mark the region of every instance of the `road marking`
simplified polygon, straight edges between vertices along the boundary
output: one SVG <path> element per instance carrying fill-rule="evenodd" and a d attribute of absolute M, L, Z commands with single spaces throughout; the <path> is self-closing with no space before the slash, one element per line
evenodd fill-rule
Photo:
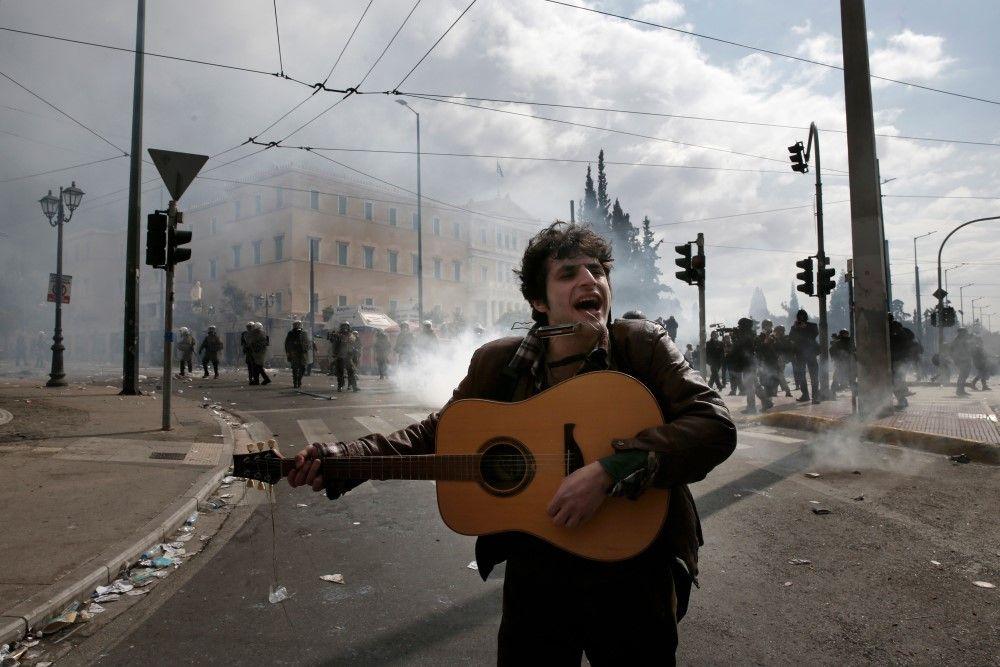
<path fill-rule="evenodd" d="M 744 437 L 757 438 L 785 444 L 800 444 L 805 442 L 806 440 L 802 438 L 794 438 L 766 432 L 748 431 L 740 434 L 740 437 Z"/>
<path fill-rule="evenodd" d="M 405 416 L 414 422 L 420 422 L 427 418 L 429 414 L 413 413 L 405 413 Z"/>
<path fill-rule="evenodd" d="M 364 427 L 368 433 L 377 433 L 388 434 L 398 430 L 383 418 L 375 416 L 354 417 L 354 419 Z"/>
<path fill-rule="evenodd" d="M 12 421 L 13 417 L 12 413 L 4 409 L 0 409 L 0 425 L 2 425 Z"/>
<path fill-rule="evenodd" d="M 323 419 L 301 419 L 296 421 L 308 444 L 317 443 L 328 443 L 337 442 L 336 436 L 330 432 Z"/>

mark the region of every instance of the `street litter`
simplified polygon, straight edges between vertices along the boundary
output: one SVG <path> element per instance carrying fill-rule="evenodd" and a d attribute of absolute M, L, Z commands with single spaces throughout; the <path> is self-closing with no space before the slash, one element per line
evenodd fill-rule
<path fill-rule="evenodd" d="M 974 581 L 973 584 L 978 587 L 988 589 L 994 589 L 996 586 L 992 583 L 984 581 Z"/>
<path fill-rule="evenodd" d="M 296 507 L 308 507 L 309 505 L 305 503 L 298 503 L 297 502 Z"/>
<path fill-rule="evenodd" d="M 223 494 L 219 496 L 219 498 L 225 500 L 233 497 L 233 494 L 229 493 L 225 494 Z"/>
<path fill-rule="evenodd" d="M 290 597 L 285 586 L 280 586 L 271 590 L 268 597 L 270 604 L 276 604 L 281 602 Z"/>
<path fill-rule="evenodd" d="M 857 501 L 864 501 L 865 498 L 864 495 L 858 495 L 860 496 L 853 497 L 852 500 Z"/>
<path fill-rule="evenodd" d="M 860 475 L 862 474 L 860 470 L 855 470 L 851 472 L 855 475 Z"/>
<path fill-rule="evenodd" d="M 47 620 L 38 632 L 38 636 L 51 635 L 85 619 L 79 619 L 79 612 L 78 614 L 79 603 L 73 602 L 60 614 Z"/>
<path fill-rule="evenodd" d="M 187 542 L 188 541 L 192 539 L 193 535 L 190 533 L 186 533 L 177 537 L 176 542 L 181 543 Z"/>
<path fill-rule="evenodd" d="M 814 507 L 810 509 L 814 514 L 819 515 L 827 515 L 832 513 L 830 509 L 821 507 Z"/>
<path fill-rule="evenodd" d="M 478 566 L 477 561 L 474 560 L 469 563 L 466 567 L 469 569 L 478 571 Z"/>
<path fill-rule="evenodd" d="M 812 479 L 819 478 L 821 475 L 819 473 L 811 472 L 805 473 L 806 478 L 814 478 Z"/>
<path fill-rule="evenodd" d="M 186 525 L 179 527 L 178 531 L 187 532 L 191 532 L 194 530 L 191 526 L 187 525 Z"/>
<path fill-rule="evenodd" d="M 150 559 L 156 556 L 162 552 L 162 548 L 160 544 L 157 544 L 150 548 L 140 556 L 143 559 Z"/>
<path fill-rule="evenodd" d="M 807 565 L 812 564 L 812 561 L 808 559 L 795 557 L 788 560 L 788 563 L 794 565 Z"/>
<path fill-rule="evenodd" d="M 352 525 L 358 526 L 356 525 L 360 525 L 361 522 L 356 521 L 352 523 L 354 524 Z"/>
<path fill-rule="evenodd" d="M 140 596 L 148 593 L 150 589 L 142 588 L 134 589 L 126 593 L 127 596 Z"/>
<path fill-rule="evenodd" d="M 112 602 L 120 600 L 121 596 L 120 594 L 108 594 L 104 595 L 95 596 L 92 601 L 95 603 L 102 603 Z"/>
<path fill-rule="evenodd" d="M 340 584 L 345 584 L 344 575 L 337 573 L 339 574 L 325 575 L 321 575 L 320 579 L 324 581 Z"/>
<path fill-rule="evenodd" d="M 940 562 L 935 560 L 931 560 L 930 563 L 936 566 L 941 566 L 941 564 Z"/>
<path fill-rule="evenodd" d="M 131 583 L 135 586 L 145 586 L 155 581 L 157 570 L 150 567 L 146 566 L 144 567 L 136 568 L 129 575 Z"/>
<path fill-rule="evenodd" d="M 158 557 L 152 560 L 153 567 L 162 568 L 173 566 L 175 561 L 171 558 L 167 557 Z"/>
<path fill-rule="evenodd" d="M 112 593 L 124 593 L 132 590 L 133 585 L 123 579 L 120 579 L 107 586 L 96 586 L 96 595 L 100 596 Z"/>
<path fill-rule="evenodd" d="M 949 460 L 955 463 L 962 464 L 966 464 L 971 462 L 971 459 L 964 452 L 959 454 L 950 456 Z"/>
<path fill-rule="evenodd" d="M 810 500 L 809 503 L 812 504 L 818 505 L 821 504 L 820 501 Z"/>
<path fill-rule="evenodd" d="M 785 581 L 783 585 L 785 587 L 789 587 L 793 585 L 793 582 L 791 581 Z"/>
<path fill-rule="evenodd" d="M 104 612 L 105 608 L 96 602 L 89 605 L 86 610 L 91 616 L 96 615 Z"/>
<path fill-rule="evenodd" d="M 186 519 L 185 523 L 188 525 L 192 525 L 197 522 L 198 518 L 198 513 L 194 512 Z"/>
<path fill-rule="evenodd" d="M 221 481 L 222 484 L 226 485 L 230 484 L 236 480 L 237 479 L 233 476 L 225 476 Z"/>

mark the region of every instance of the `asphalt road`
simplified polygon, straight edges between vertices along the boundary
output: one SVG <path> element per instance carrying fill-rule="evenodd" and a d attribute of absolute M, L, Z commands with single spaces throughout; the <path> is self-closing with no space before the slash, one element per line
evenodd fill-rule
<path fill-rule="evenodd" d="M 1000 583 L 1000 473 L 996 467 L 952 464 L 946 458 L 882 445 L 825 440 L 797 432 L 741 426 L 740 445 L 732 457 L 693 489 L 705 528 L 700 581 L 681 629 L 681 664 L 1000 664 L 1000 589 L 978 588 L 973 581 Z M 171 584 L 95 634 L 62 662 L 105 665 L 168 664 L 494 664 L 495 636 L 499 621 L 502 568 L 484 583 L 468 565 L 473 558 L 473 539 L 451 534 L 438 517 L 431 482 L 369 482 L 335 503 L 306 490 L 276 486 L 274 506 L 262 502 L 246 517 L 232 517 L 201 561 L 164 582 Z M 362 393 L 337 395 L 333 401 L 292 392 L 287 374 L 268 387 L 241 388 L 232 379 L 189 386 L 257 421 L 258 436 L 274 433 L 286 454 L 319 437 L 347 439 L 378 429 L 401 427 L 434 408 L 373 378 L 362 378 Z M 269 588 L 275 580 L 292 594 L 282 605 L 268 603 Z M 327 377 L 308 378 L 307 390 L 331 395 Z M 344 585 L 320 581 L 321 574 L 344 574 Z"/>

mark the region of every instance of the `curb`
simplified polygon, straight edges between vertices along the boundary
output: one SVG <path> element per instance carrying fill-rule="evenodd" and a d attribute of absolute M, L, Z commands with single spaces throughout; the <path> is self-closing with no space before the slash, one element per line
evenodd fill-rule
<path fill-rule="evenodd" d="M 897 445 L 948 456 L 964 453 L 972 460 L 981 463 L 1000 466 L 1000 447 L 974 440 L 876 425 L 863 426 L 849 419 L 837 419 L 801 414 L 779 412 L 762 415 L 759 422 L 766 425 L 820 433 L 835 430 L 840 430 L 861 426 L 863 437 L 870 440 L 883 443 Z"/>
<path fill-rule="evenodd" d="M 100 554 L 90 562 L 96 561 L 100 565 L 87 564 L 64 578 L 73 583 L 59 582 L 8 610 L 0 618 L 0 645 L 21 640 L 40 622 L 63 610 L 73 600 L 87 597 L 99 585 L 109 585 L 117 578 L 121 569 L 138 560 L 142 553 L 172 535 L 212 492 L 227 472 L 238 432 L 222 418 L 215 418 L 221 427 L 223 438 L 222 462 L 215 468 L 202 473 L 184 494 L 143 527 L 144 535 L 122 548 Z"/>

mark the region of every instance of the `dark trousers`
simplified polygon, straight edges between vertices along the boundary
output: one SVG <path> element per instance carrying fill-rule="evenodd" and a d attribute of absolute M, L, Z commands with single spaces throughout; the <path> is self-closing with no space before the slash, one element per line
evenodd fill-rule
<path fill-rule="evenodd" d="M 710 372 L 710 379 L 708 384 L 710 388 L 714 386 L 720 390 L 725 386 L 720 379 L 719 366 L 709 364 Z"/>
<path fill-rule="evenodd" d="M 802 391 L 802 398 L 806 399 L 810 398 L 810 393 L 809 388 L 811 384 L 812 391 L 812 398 L 817 400 L 820 399 L 818 388 L 818 362 L 816 356 L 809 355 L 792 366 L 796 375 L 797 388 Z M 808 371 L 809 385 L 806 381 L 806 375 Z"/>
<path fill-rule="evenodd" d="M 355 366 L 352 359 L 346 359 L 336 358 L 335 365 L 338 389 L 339 390 L 343 389 L 345 382 L 345 373 L 350 389 L 357 389 L 357 382 Z"/>
<path fill-rule="evenodd" d="M 270 383 L 270 379 L 263 366 L 251 361 L 249 362 L 250 384 L 259 384 L 263 381 L 265 383 Z"/>
<path fill-rule="evenodd" d="M 971 362 L 965 361 L 960 361 L 956 363 L 957 370 L 956 391 L 959 395 L 965 393 L 965 385 L 971 370 Z"/>
<path fill-rule="evenodd" d="M 192 363 L 192 357 L 189 353 L 188 355 L 182 355 L 180 359 L 180 375 L 185 375 L 185 368 L 188 373 L 193 372 Z"/>
<path fill-rule="evenodd" d="M 674 665 L 678 639 L 677 622 L 686 610 L 690 584 L 688 579 L 681 591 L 666 559 L 644 556 L 616 563 L 589 561 L 566 554 L 555 558 L 513 557 L 507 561 L 503 593 L 503 614 L 498 635 L 498 665 L 504 667 L 517 665 L 580 666 L 583 653 L 594 667 L 612 666 Z"/>
<path fill-rule="evenodd" d="M 384 379 L 387 374 L 387 368 L 388 362 L 385 358 L 380 358 L 376 360 L 379 376 L 380 379 Z"/>
<path fill-rule="evenodd" d="M 293 381 L 293 387 L 301 387 L 302 378 L 305 372 L 305 366 L 300 364 L 292 364 L 291 366 Z"/>
<path fill-rule="evenodd" d="M 209 375 L 209 365 L 211 364 L 213 367 L 215 377 L 218 377 L 218 367 L 219 363 L 217 359 L 210 360 L 204 359 L 202 363 L 205 378 Z"/>

